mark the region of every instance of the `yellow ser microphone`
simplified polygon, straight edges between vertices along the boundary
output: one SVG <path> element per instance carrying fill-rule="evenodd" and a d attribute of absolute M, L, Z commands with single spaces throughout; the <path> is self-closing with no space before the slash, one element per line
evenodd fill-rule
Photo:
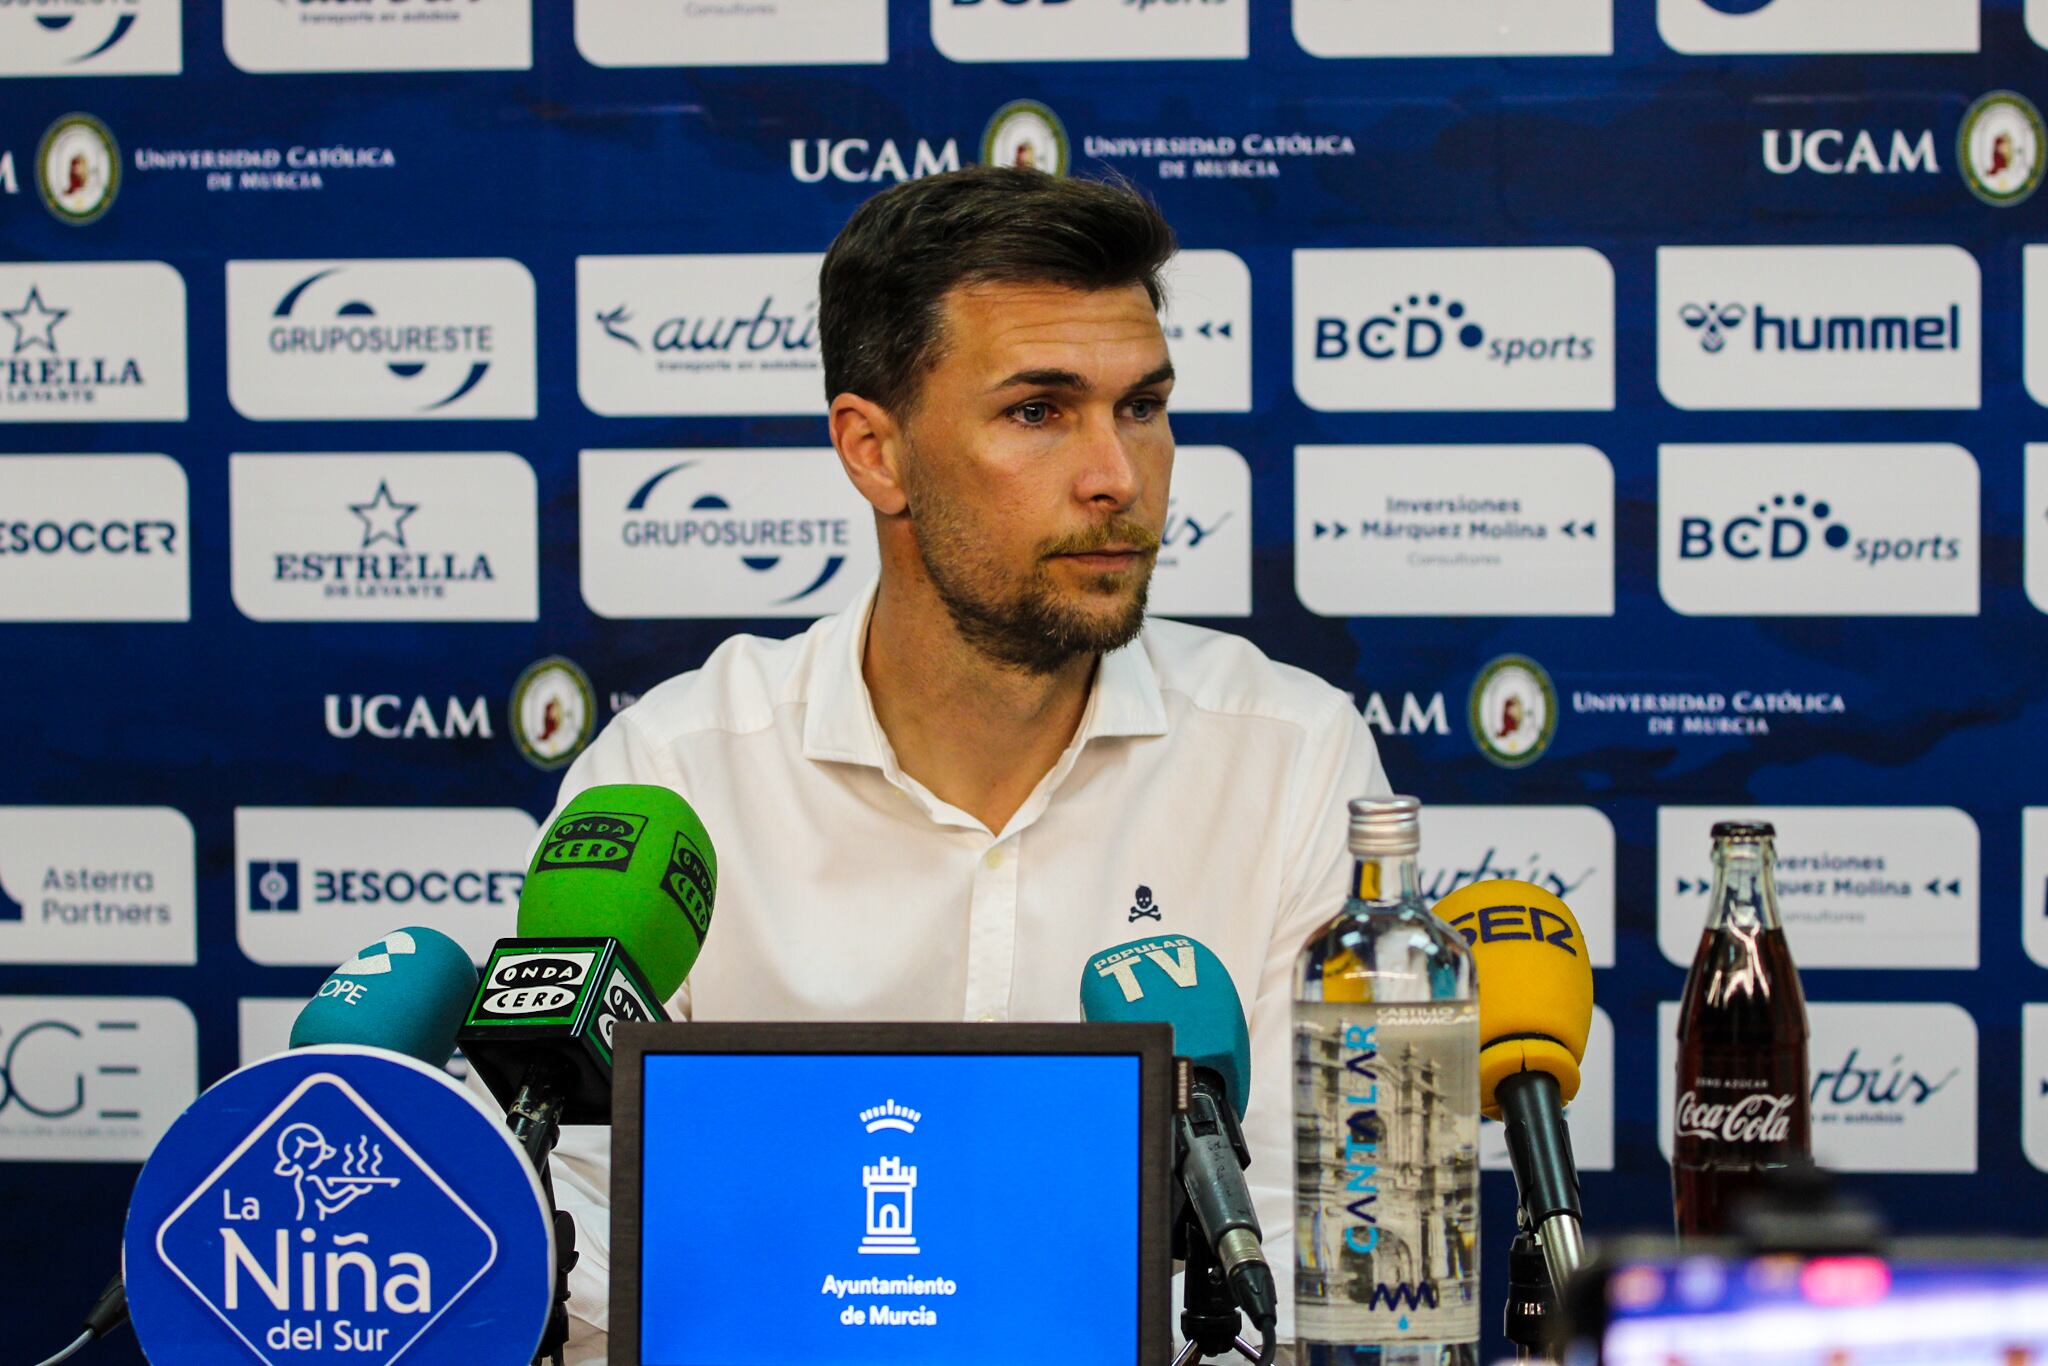
<path fill-rule="evenodd" d="M 1584 1256 L 1578 1177 L 1562 1109 L 1579 1092 L 1581 1063 L 1592 1019 L 1593 985 L 1589 955 L 1577 919 L 1562 900 L 1535 884 L 1517 880 L 1490 880 L 1462 887 L 1435 904 L 1434 914 L 1466 938 L 1475 958 L 1480 1017 L 1479 1070 L 1482 1114 L 1503 1121 L 1525 1221 L 1540 1239 L 1553 1285 L 1560 1295 Z"/>

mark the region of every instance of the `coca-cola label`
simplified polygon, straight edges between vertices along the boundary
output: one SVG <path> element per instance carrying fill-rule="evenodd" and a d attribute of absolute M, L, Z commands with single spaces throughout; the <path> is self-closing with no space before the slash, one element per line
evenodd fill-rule
<path fill-rule="evenodd" d="M 1745 1144 L 1782 1144 L 1788 1139 L 1794 1105 L 1801 1099 L 1798 1094 L 1775 1095 L 1760 1090 L 1731 1102 L 1700 1101 L 1696 1091 L 1687 1090 L 1678 1101 L 1675 1117 L 1677 1135 L 1681 1138 L 1695 1138 Z"/>

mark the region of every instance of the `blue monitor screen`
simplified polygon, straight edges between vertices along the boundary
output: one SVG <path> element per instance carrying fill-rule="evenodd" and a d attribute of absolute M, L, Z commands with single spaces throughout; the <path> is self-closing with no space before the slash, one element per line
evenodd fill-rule
<path fill-rule="evenodd" d="M 1140 1059 L 1121 1055 L 647 1055 L 644 1060 L 640 1353 L 647 1366 L 960 1366 L 1019 1366 L 1055 1358 L 1077 1366 L 1133 1366 L 1139 1332 Z"/>

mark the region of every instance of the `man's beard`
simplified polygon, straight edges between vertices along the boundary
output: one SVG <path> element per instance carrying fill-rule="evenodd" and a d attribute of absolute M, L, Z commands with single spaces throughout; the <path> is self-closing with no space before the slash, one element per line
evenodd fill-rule
<path fill-rule="evenodd" d="M 960 635 L 969 645 L 1001 663 L 1034 674 L 1051 674 L 1078 656 L 1109 652 L 1130 643 L 1142 629 L 1158 535 L 1132 519 L 1117 517 L 1088 532 L 1062 537 L 1039 547 L 1039 556 L 1020 585 L 980 555 L 982 540 L 943 496 L 908 488 L 912 527 L 927 574 Z M 1107 616 L 1074 607 L 1054 580 L 1048 556 L 1082 553 L 1112 544 L 1136 547 L 1141 553 L 1132 569 L 1095 574 L 1093 587 L 1105 594 L 1120 591 L 1129 593 L 1121 609 Z"/>

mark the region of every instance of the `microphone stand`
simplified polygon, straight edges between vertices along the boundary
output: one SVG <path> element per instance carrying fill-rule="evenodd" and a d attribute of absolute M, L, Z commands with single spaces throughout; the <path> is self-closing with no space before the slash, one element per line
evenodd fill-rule
<path fill-rule="evenodd" d="M 1260 1350 L 1240 1336 L 1241 1314 L 1222 1273 L 1222 1269 L 1207 1241 L 1193 1225 L 1193 1214 L 1184 1210 L 1175 1230 L 1175 1239 L 1184 1245 L 1183 1309 L 1179 1321 L 1186 1342 L 1172 1366 L 1186 1366 L 1213 1357 L 1228 1357 L 1233 1351 L 1254 1362 L 1265 1360 Z"/>
<path fill-rule="evenodd" d="M 562 1366 L 569 1332 L 567 1304 L 570 1295 L 569 1275 L 579 1259 L 573 1217 L 556 1207 L 549 1155 L 558 1142 L 566 1085 L 559 1060 L 542 1057 L 529 1066 L 526 1077 L 507 1115 L 507 1125 L 536 1169 L 553 1230 L 556 1248 L 556 1285 L 547 1325 L 533 1360 L 533 1366 Z"/>

